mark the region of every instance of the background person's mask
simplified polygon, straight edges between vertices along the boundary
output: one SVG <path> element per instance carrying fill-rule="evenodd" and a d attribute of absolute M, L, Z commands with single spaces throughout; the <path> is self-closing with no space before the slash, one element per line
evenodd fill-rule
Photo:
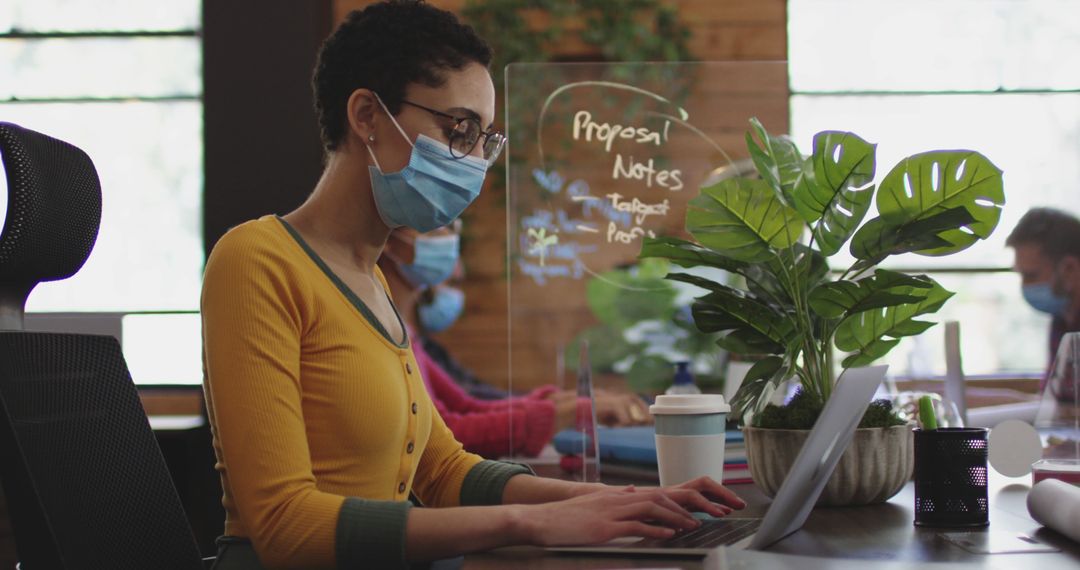
<path fill-rule="evenodd" d="M 437 333 L 448 329 L 462 314 L 464 307 L 464 293 L 459 289 L 446 286 L 434 288 L 432 301 L 427 304 L 423 304 L 418 307 L 418 317 L 423 330 L 430 333 Z"/>
<path fill-rule="evenodd" d="M 419 235 L 413 242 L 414 254 L 412 263 L 397 262 L 398 267 L 404 277 L 416 288 L 430 287 L 446 281 L 452 274 L 458 262 L 460 240 L 457 234 L 433 236 Z"/>
<path fill-rule="evenodd" d="M 1054 293 L 1050 282 L 1046 282 L 1022 285 L 1022 295 L 1025 301 L 1033 308 L 1038 311 L 1056 316 L 1060 316 L 1064 314 L 1068 301 L 1067 299 Z"/>

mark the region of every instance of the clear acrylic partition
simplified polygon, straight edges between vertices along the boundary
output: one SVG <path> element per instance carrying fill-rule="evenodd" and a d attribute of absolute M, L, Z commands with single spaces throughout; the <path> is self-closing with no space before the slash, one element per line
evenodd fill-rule
<path fill-rule="evenodd" d="M 1044 458 L 1051 460 L 1061 460 L 1073 463 L 1076 476 L 1080 477 L 1080 332 L 1072 332 L 1063 336 L 1042 390 L 1042 398 L 1035 424 L 1043 437 L 1044 445 Z"/>
<path fill-rule="evenodd" d="M 751 171 L 744 139 L 750 117 L 758 117 L 773 134 L 788 131 L 787 70 L 785 62 L 729 62 L 721 63 L 592 63 L 512 64 L 506 69 L 507 189 L 509 324 L 509 383 L 513 392 L 523 393 L 548 384 L 577 393 L 576 378 L 582 377 L 579 347 L 587 340 L 592 383 L 598 391 L 625 390 L 648 395 L 662 392 L 673 376 L 675 361 L 686 360 L 705 389 L 718 388 L 726 356 L 688 322 L 689 301 L 697 294 L 662 278 L 667 267 L 637 260 L 644 236 L 683 236 L 686 207 L 706 179 Z M 573 416 L 564 415 L 559 427 L 574 428 Z M 511 426 L 511 434 L 526 433 Z"/>

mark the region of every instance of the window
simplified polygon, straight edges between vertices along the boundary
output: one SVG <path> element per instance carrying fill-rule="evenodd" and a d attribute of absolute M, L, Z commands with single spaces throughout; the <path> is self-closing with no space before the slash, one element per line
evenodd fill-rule
<path fill-rule="evenodd" d="M 814 133 L 826 129 L 849 130 L 878 145 L 877 181 L 905 155 L 941 148 L 970 148 L 980 151 L 1003 170 L 1007 203 L 995 235 L 956 255 L 935 258 L 907 255 L 888 260 L 887 267 L 928 272 L 956 294 L 936 316 L 938 320 L 960 320 L 965 371 L 970 374 L 1043 371 L 1047 362 L 1048 319 L 1029 308 L 1020 297 L 1019 278 L 1010 272 L 1012 253 L 1003 245 L 1007 235 L 1030 206 L 1054 206 L 1080 215 L 1077 182 L 1080 178 L 1080 27 L 1080 3 L 1064 0 L 876 0 L 790 0 L 788 13 L 792 137 L 806 153 Z M 942 329 L 938 327 L 916 339 L 907 339 L 886 358 L 900 374 L 939 374 L 944 372 Z M 838 254 L 836 265 L 851 262 Z"/>
<path fill-rule="evenodd" d="M 201 222 L 203 171 L 201 42 L 199 36 L 201 1 L 173 0 L 164 3 L 127 0 L 16 0 L 0 4 L 0 118 L 75 144 L 89 154 L 97 167 L 102 186 L 103 204 L 101 228 L 94 250 L 84 267 L 71 279 L 39 285 L 28 299 L 28 312 L 120 312 L 197 310 L 203 258 Z M 6 214 L 6 188 L 0 199 Z"/>

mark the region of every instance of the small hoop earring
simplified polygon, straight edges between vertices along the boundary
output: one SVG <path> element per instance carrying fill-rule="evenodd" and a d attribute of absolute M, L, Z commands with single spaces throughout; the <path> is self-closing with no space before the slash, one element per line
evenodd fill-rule
<path fill-rule="evenodd" d="M 370 134 L 368 138 L 368 141 L 372 143 L 375 142 L 375 136 L 372 134 Z"/>

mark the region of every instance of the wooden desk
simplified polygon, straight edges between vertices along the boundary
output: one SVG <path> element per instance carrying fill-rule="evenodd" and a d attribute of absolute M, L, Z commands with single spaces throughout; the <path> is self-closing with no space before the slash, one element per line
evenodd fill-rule
<path fill-rule="evenodd" d="M 754 552 L 719 549 L 707 558 L 584 556 L 549 553 L 540 548 L 522 547 L 508 548 L 466 557 L 464 568 L 470 570 L 517 568 L 542 570 L 557 569 L 673 568 L 700 569 L 738 568 L 861 569 L 867 568 L 906 569 L 931 562 L 934 568 L 1023 569 L 1051 570 L 1080 568 L 1080 545 L 1041 526 L 1029 517 L 1026 506 L 1030 478 L 1010 479 L 991 472 L 990 487 L 991 523 L 987 531 L 1004 531 L 1026 534 L 1062 550 L 1058 553 L 1028 553 L 981 555 L 968 553 L 938 536 L 943 530 L 914 527 L 914 492 L 912 483 L 887 503 L 865 507 L 815 509 L 802 529 L 782 540 L 765 552 Z M 731 486 L 751 505 L 740 515 L 764 516 L 769 500 L 752 485 Z"/>

